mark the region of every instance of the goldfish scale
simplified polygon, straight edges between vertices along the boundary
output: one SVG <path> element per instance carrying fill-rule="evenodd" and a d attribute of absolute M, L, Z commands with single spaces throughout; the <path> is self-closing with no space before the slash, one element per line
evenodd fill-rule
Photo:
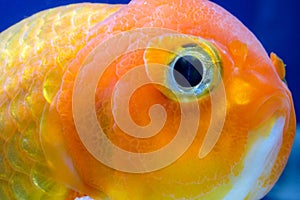
<path fill-rule="evenodd" d="M 1 180 L 0 181 L 0 196 L 2 200 L 10 200 L 14 199 L 13 195 L 9 187 L 9 185 L 7 181 Z"/>
<path fill-rule="evenodd" d="M 85 3 L 74 5 L 64 6 L 40 12 L 16 24 L 0 34 L 0 73 L 3 74 L 0 78 L 0 192 L 0 199 L 65 199 L 70 190 L 53 178 L 50 169 L 43 151 L 40 136 L 41 132 L 40 127 L 41 120 L 45 106 L 51 104 L 60 87 L 63 74 L 68 65 L 77 53 L 86 43 L 86 37 L 92 27 L 119 9 L 121 5 L 91 4 Z"/>

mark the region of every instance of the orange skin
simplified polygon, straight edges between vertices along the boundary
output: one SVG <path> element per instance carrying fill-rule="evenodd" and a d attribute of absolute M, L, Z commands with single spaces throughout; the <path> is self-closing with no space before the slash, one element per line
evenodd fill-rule
<path fill-rule="evenodd" d="M 196 176 L 187 169 L 192 174 L 173 175 L 172 170 L 186 170 L 181 167 L 189 162 L 193 163 L 197 162 L 194 167 L 198 170 L 197 175 L 202 179 L 207 178 L 205 182 L 193 185 L 172 185 L 170 190 L 188 190 L 194 187 L 202 188 L 202 192 L 210 191 L 217 183 L 226 182 L 226 177 L 232 169 L 235 162 L 239 161 L 242 152 L 247 138 L 246 132 L 270 116 L 265 113 L 257 113 L 257 109 L 265 99 L 278 91 L 282 91 L 291 98 L 285 85 L 278 76 L 273 66 L 262 47 L 245 27 L 230 15 L 209 1 L 185 3 L 181 5 L 175 1 L 170 2 L 164 1 L 148 2 L 145 6 L 138 1 L 132 3 L 103 24 L 96 26 L 91 33 L 89 46 L 81 51 L 79 57 L 69 68 L 70 72 L 65 80 L 73 80 L 78 69 L 89 51 L 103 40 L 103 35 L 96 36 L 100 33 L 108 34 L 143 27 L 161 27 L 175 30 L 184 34 L 191 34 L 202 37 L 211 41 L 216 41 L 226 49 L 229 55 L 223 54 L 222 59 L 224 72 L 223 79 L 226 90 L 228 107 L 225 125 L 220 139 L 211 154 L 204 159 L 195 161 L 195 152 L 202 142 L 209 123 L 209 111 L 205 113 L 199 126 L 203 128 L 198 131 L 197 139 L 189 151 L 172 166 L 168 169 L 140 176 L 121 173 L 105 167 L 89 154 L 83 146 L 80 147 L 80 140 L 76 134 L 75 127 L 69 126 L 66 132 L 72 135 L 69 147 L 71 154 L 76 156 L 75 165 L 82 166 L 86 163 L 90 163 L 93 169 L 80 168 L 80 173 L 84 174 L 86 182 L 93 180 L 93 185 L 106 191 L 111 190 L 119 182 L 118 191 L 130 199 L 130 194 L 136 194 L 137 199 L 151 195 L 156 196 L 161 187 L 164 192 L 168 191 L 168 182 L 172 182 L 173 179 L 188 183 L 190 178 Z M 167 99 L 156 90 L 150 86 L 136 93 L 130 105 L 132 118 L 143 125 L 148 123 L 147 110 L 151 104 L 156 103 L 170 106 L 169 111 L 176 110 L 176 104 Z M 167 124 L 162 132 L 150 140 L 142 141 L 138 151 L 134 145 L 127 146 L 137 140 L 124 135 L 120 130 L 114 131 L 110 129 L 109 133 L 114 132 L 117 145 L 129 150 L 141 152 L 150 149 L 155 149 L 165 144 L 168 133 L 175 132 L 171 129 L 177 126 L 179 113 L 167 113 L 173 123 L 168 128 Z M 288 148 L 282 148 L 278 157 L 278 164 L 274 167 L 271 175 L 264 183 L 270 185 L 276 181 L 284 166 L 292 143 L 295 121 L 292 110 L 290 122 L 285 129 L 283 145 Z M 119 77 L 113 73 L 117 70 L 113 65 L 103 77 L 110 77 L 110 79 L 100 81 L 99 86 L 111 85 L 97 91 L 97 105 L 110 99 L 113 86 L 117 81 Z M 70 116 L 62 121 L 66 124 L 70 124 L 72 119 L 70 109 L 64 99 L 71 99 L 67 94 L 58 100 L 62 104 L 61 115 Z M 249 103 L 241 106 L 234 103 L 236 93 L 244 90 L 250 90 L 245 98 L 249 98 Z M 252 84 L 247 88 L 237 87 L 235 80 L 241 80 Z M 132 62 L 133 67 L 143 63 L 141 52 L 139 57 L 137 54 Z M 209 99 L 199 101 L 200 110 L 204 110 L 208 105 Z M 235 46 L 234 41 L 240 41 L 248 46 L 246 47 Z M 151 18 L 151 24 L 134 20 L 134 18 L 147 20 Z M 167 183 L 161 181 L 157 182 L 156 177 L 166 177 Z M 161 5 L 165 6 L 166 12 L 163 6 L 158 10 L 159 16 L 152 10 Z M 112 114 L 108 111 L 105 115 L 112 119 Z M 145 105 L 144 99 L 147 96 L 149 105 Z M 113 127 L 114 122 L 112 120 L 108 127 Z M 143 187 L 135 187 L 136 182 Z M 111 110 L 111 108 L 100 108 L 96 110 L 104 109 Z M 98 113 L 99 119 L 104 113 Z M 218 166 L 222 166 L 222 170 L 218 171 Z M 124 21 L 129 21 L 129 24 L 124 24 Z M 170 19 L 177 19 L 177 21 L 170 21 Z M 267 111 L 275 108 L 269 107 Z M 231 153 L 233 146 L 235 152 Z M 287 109 L 281 112 L 289 112 Z M 216 149 L 222 149 L 221 153 Z M 93 177 L 99 177 L 96 181 Z M 105 91 L 105 96 L 101 95 Z M 137 116 L 135 110 L 139 112 Z M 138 12 L 137 7 L 141 12 Z"/>
<path fill-rule="evenodd" d="M 145 0 L 134 0 L 124 7 L 117 6 L 102 16 L 107 19 L 93 22 L 95 26 L 89 28 L 86 34 L 80 32 L 68 41 L 69 34 L 64 34 L 60 40 L 75 46 L 73 51 L 67 52 L 68 45 L 57 45 L 50 55 L 65 53 L 60 61 L 55 60 L 58 69 L 53 79 L 56 83 L 57 89 L 50 98 L 43 93 L 42 107 L 35 118 L 39 119 L 41 142 L 48 169 L 52 169 L 49 177 L 62 184 L 66 191 L 61 194 L 60 199 L 71 198 L 76 196 L 87 195 L 97 199 L 106 196 L 112 199 L 223 199 L 235 184 L 233 178 L 242 173 L 244 166 L 243 160 L 247 157 L 249 145 L 259 138 L 267 137 L 268 133 L 261 135 L 248 135 L 273 117 L 282 116 L 286 118 L 282 134 L 282 143 L 271 170 L 260 175 L 252 190 L 245 194 L 245 199 L 261 198 L 272 188 L 285 166 L 292 146 L 296 125 L 292 97 L 286 85 L 283 81 L 285 73 L 284 64 L 274 53 L 270 59 L 260 43 L 250 31 L 234 17 L 222 8 L 209 1 L 195 1 L 159 0 L 155 1 Z M 204 158 L 199 159 L 198 153 L 211 122 L 211 96 L 206 94 L 197 101 L 201 115 L 196 137 L 192 144 L 180 158 L 170 165 L 159 170 L 140 174 L 122 172 L 106 166 L 93 156 L 81 141 L 74 122 L 72 106 L 72 98 L 75 81 L 80 69 L 84 66 L 89 55 L 105 40 L 118 33 L 140 28 L 163 28 L 185 34 L 203 38 L 216 48 L 222 64 L 222 79 L 226 95 L 226 117 L 221 134 L 215 146 Z M 162 130 L 156 135 L 147 139 L 135 138 L 126 134 L 115 123 L 110 103 L 114 88 L 122 76 L 135 67 L 144 64 L 144 49 L 123 55 L 110 64 L 99 81 L 95 96 L 95 105 L 98 121 L 109 139 L 116 145 L 128 151 L 139 153 L 143 153 L 160 149 L 174 138 L 181 120 L 179 102 L 166 96 L 156 84 L 148 84 L 136 90 L 129 102 L 130 116 L 137 125 L 144 126 L 151 122 L 148 113 L 149 108 L 155 104 L 163 105 L 167 114 L 167 119 Z M 14 66 L 20 65 L 33 54 L 29 54 Z M 10 98 L 5 97 L 6 102 L 11 102 Z M 36 94 L 42 94 L 41 90 Z"/>

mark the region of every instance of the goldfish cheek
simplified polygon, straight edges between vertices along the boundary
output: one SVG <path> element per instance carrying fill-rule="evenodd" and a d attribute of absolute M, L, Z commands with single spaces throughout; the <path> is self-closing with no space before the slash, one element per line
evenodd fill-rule
<path fill-rule="evenodd" d="M 231 76 L 225 84 L 226 84 L 227 105 L 229 110 L 234 110 L 234 111 L 246 116 L 253 126 L 257 125 L 265 120 L 274 112 L 274 108 L 278 107 L 277 105 L 282 104 L 282 100 L 288 98 L 285 94 L 281 92 L 281 84 L 276 83 L 277 80 L 273 80 L 271 75 L 270 79 L 269 77 L 263 76 L 258 72 L 253 70 L 244 70 L 239 68 L 235 68 Z M 283 96 L 276 98 L 272 98 L 275 96 Z M 262 106 L 265 102 L 266 104 Z"/>
<path fill-rule="evenodd" d="M 251 191 L 259 191 L 254 199 L 261 198 L 272 186 L 278 178 L 285 164 L 286 159 L 289 153 L 289 149 L 291 145 L 292 137 L 293 125 L 288 126 L 288 121 L 294 120 L 293 116 L 289 115 L 292 104 L 290 98 L 289 94 L 284 88 L 282 83 L 272 74 L 266 75 L 253 69 L 243 70 L 246 68 L 240 68 L 236 67 L 231 76 L 225 83 L 226 87 L 227 103 L 227 113 L 234 113 L 240 116 L 240 121 L 248 122 L 247 148 L 245 152 L 243 160 L 244 166 L 257 169 L 250 175 L 257 173 L 257 177 L 255 183 L 250 191 L 249 196 L 252 200 Z M 252 155 L 261 156 L 256 162 Z M 264 69 L 263 65 L 259 70 Z M 259 166 L 261 167 L 260 172 L 258 170 Z M 260 151 L 262 153 L 252 153 Z"/>

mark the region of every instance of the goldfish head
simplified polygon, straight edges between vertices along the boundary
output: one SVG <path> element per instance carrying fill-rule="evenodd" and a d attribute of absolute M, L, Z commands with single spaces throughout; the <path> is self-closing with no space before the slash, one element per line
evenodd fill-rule
<path fill-rule="evenodd" d="M 263 197 L 272 187 L 284 168 L 291 148 L 295 130 L 295 119 L 292 98 L 287 86 L 282 80 L 284 76 L 284 65 L 274 53 L 271 60 L 260 43 L 250 31 L 232 15 L 217 5 L 209 1 L 145 0 L 135 0 L 110 17 L 93 28 L 88 39 L 88 44 L 80 51 L 78 56 L 69 66 L 56 101 L 58 112 L 62 122 L 63 140 L 67 147 L 66 151 L 70 158 L 69 166 L 76 171 L 77 180 L 83 183 L 84 187 L 69 183 L 74 188 L 87 193 L 86 186 L 96 197 L 100 190 L 113 199 L 245 199 L 257 199 Z"/>

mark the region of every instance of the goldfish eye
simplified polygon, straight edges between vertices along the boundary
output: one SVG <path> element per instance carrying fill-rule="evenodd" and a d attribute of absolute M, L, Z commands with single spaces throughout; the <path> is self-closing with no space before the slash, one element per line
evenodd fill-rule
<path fill-rule="evenodd" d="M 207 93 L 211 89 L 215 86 L 220 79 L 220 72 L 221 68 L 216 51 L 209 51 L 208 46 L 203 46 L 204 44 L 202 42 L 202 46 L 196 44 L 193 46 L 189 45 L 187 48 L 184 44 L 181 49 L 169 65 L 171 69 L 167 78 L 167 83 L 175 94 L 185 95 L 187 97 L 193 95 L 199 97 Z"/>
<path fill-rule="evenodd" d="M 186 55 L 181 57 L 177 57 L 174 61 L 172 66 L 173 68 L 173 75 L 174 79 L 180 88 L 181 87 L 185 88 L 194 87 L 201 83 L 203 76 L 203 66 L 201 61 L 197 58 L 193 56 L 189 55 Z"/>
<path fill-rule="evenodd" d="M 146 63 L 148 76 L 153 80 L 161 83 L 169 90 L 161 89 L 166 96 L 173 99 L 174 95 L 180 98 L 181 101 L 189 101 L 196 97 L 200 98 L 214 88 L 220 80 L 221 76 L 221 64 L 218 52 L 213 44 L 199 37 L 184 35 L 173 34 L 171 35 L 165 35 L 152 40 L 149 45 L 150 48 L 146 50 L 144 58 Z M 157 63 L 167 67 L 158 72 L 158 67 L 155 68 L 151 63 Z"/>

